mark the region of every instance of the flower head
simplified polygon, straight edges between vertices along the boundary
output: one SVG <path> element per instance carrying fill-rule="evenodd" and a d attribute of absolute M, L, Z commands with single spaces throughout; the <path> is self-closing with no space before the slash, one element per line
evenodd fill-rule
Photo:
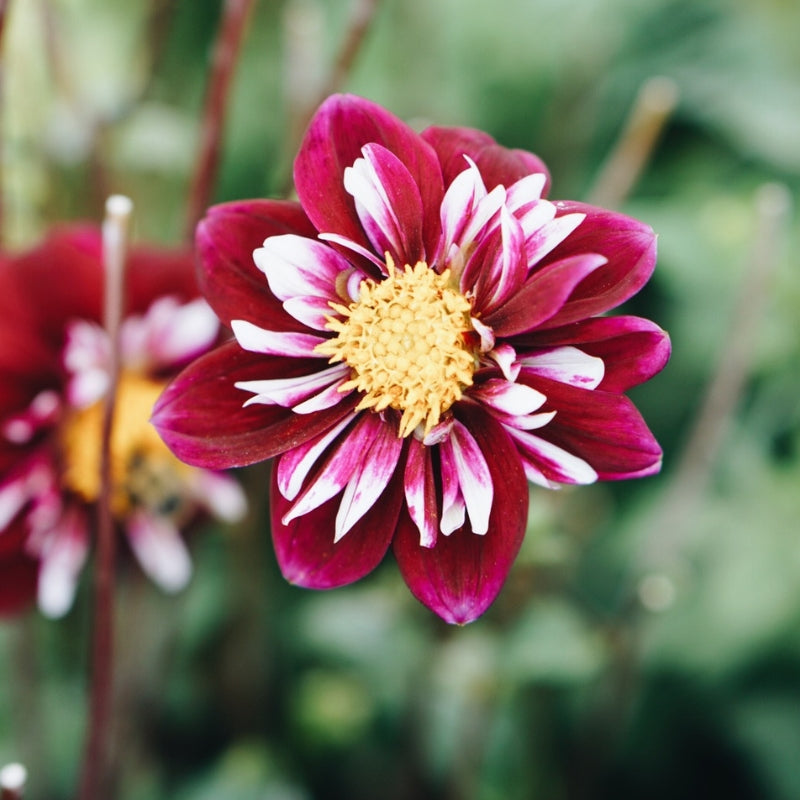
<path fill-rule="evenodd" d="M 169 447 L 186 462 L 216 469 L 277 457 L 272 480 L 273 539 L 280 567 L 289 581 L 316 589 L 342 585 L 362 577 L 380 563 L 390 544 L 411 592 L 443 618 L 460 624 L 479 617 L 497 595 L 522 542 L 527 518 L 528 480 L 546 487 L 649 475 L 660 468 L 661 450 L 624 391 L 658 373 L 669 356 L 668 336 L 650 321 L 630 316 L 599 316 L 634 295 L 649 278 L 655 263 L 655 237 L 649 227 L 628 217 L 578 203 L 545 200 L 550 178 L 543 163 L 531 153 L 505 149 L 484 133 L 464 128 L 429 128 L 419 135 L 381 107 L 354 96 L 333 96 L 313 118 L 293 170 L 300 203 L 264 201 L 230 203 L 212 208 L 197 230 L 204 294 L 236 339 L 195 361 L 170 385 L 157 403 L 154 421 Z"/>
<path fill-rule="evenodd" d="M 103 287 L 101 231 L 88 227 L 72 227 L 53 232 L 38 248 L 0 263 L 0 484 L 0 612 L 12 612 L 37 595 L 41 610 L 54 617 L 65 613 L 71 604 L 78 574 L 89 552 L 94 506 L 100 494 L 101 402 L 109 388 L 110 340 L 100 324 Z M 121 369 L 110 446 L 113 515 L 143 569 L 166 590 L 178 590 L 188 581 L 192 563 L 178 531 L 205 509 L 227 519 L 241 515 L 245 498 L 232 478 L 184 465 L 167 449 L 148 420 L 154 403 L 170 376 L 218 342 L 219 321 L 197 291 L 192 252 L 136 248 L 131 252 L 126 291 L 127 305 L 120 332 Z"/>

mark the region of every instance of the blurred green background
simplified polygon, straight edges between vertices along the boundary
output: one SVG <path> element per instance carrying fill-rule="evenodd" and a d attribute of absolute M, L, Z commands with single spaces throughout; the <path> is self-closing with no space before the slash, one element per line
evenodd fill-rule
<path fill-rule="evenodd" d="M 486 616 L 464 629 L 447 627 L 409 596 L 391 559 L 361 584 L 325 594 L 288 587 L 277 572 L 260 502 L 268 480 L 264 466 L 241 474 L 256 506 L 247 525 L 195 537 L 196 578 L 179 598 L 164 598 L 131 570 L 119 584 L 117 756 L 122 800 L 426 800 L 704 798 L 795 800 L 800 796 L 800 284 L 798 222 L 790 203 L 800 184 L 800 3 L 790 0 L 509 0 L 472 4 L 457 0 L 382 0 L 344 89 L 372 98 L 414 124 L 457 124 L 484 128 L 504 144 L 536 151 L 554 175 L 551 198 L 591 197 L 642 85 L 664 75 L 678 88 L 678 102 L 646 167 L 620 209 L 650 223 L 659 234 L 659 265 L 652 281 L 625 309 L 652 318 L 671 333 L 675 353 L 665 372 L 632 395 L 665 449 L 664 473 L 651 479 L 550 492 L 533 488 L 528 536 L 510 580 Z M 136 202 L 137 239 L 180 242 L 210 53 L 222 4 L 217 0 L 11 0 L 3 39 L 2 182 L 6 247 L 30 245 L 54 221 L 99 217 L 106 192 L 125 192 Z M 262 0 L 256 4 L 235 77 L 215 200 L 280 195 L 286 185 L 302 106 L 313 98 L 343 40 L 357 0 Z M 71 798 L 84 731 L 89 591 L 84 586 L 73 612 L 59 623 L 36 615 L 0 625 L 0 763 L 22 759 L 30 770 L 30 800 Z"/>

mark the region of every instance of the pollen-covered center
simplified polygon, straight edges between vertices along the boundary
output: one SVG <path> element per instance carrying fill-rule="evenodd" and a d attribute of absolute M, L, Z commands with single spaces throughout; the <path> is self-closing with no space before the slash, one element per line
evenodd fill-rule
<path fill-rule="evenodd" d="M 174 518 L 185 512 L 182 488 L 183 477 L 190 468 L 178 461 L 166 447 L 149 421 L 153 404 L 163 389 L 164 383 L 133 373 L 125 373 L 121 376 L 118 386 L 110 446 L 112 491 L 111 503 L 113 513 L 118 517 L 124 517 L 138 507 L 153 513 Z M 100 467 L 103 400 L 86 408 L 70 411 L 60 431 L 64 485 L 88 502 L 97 501 L 100 490 Z"/>
<path fill-rule="evenodd" d="M 439 422 L 441 415 L 461 398 L 463 389 L 471 385 L 475 362 L 474 354 L 467 346 L 464 335 L 473 329 L 470 319 L 471 306 L 466 298 L 449 284 L 450 270 L 439 274 L 423 262 L 398 270 L 387 253 L 388 277 L 380 282 L 365 280 L 361 283 L 359 300 L 348 307 L 331 304 L 342 318 L 328 318 L 328 328 L 339 335 L 316 347 L 317 352 L 330 356 L 330 362 L 344 361 L 352 368 L 351 379 L 340 387 L 340 391 L 360 390 L 364 395 L 356 408 L 380 411 L 390 407 L 402 411 L 398 435 L 405 438 L 423 421 L 426 433 Z"/>

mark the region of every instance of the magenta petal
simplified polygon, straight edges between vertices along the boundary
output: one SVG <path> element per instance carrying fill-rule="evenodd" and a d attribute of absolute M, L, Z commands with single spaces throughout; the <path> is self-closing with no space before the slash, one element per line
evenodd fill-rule
<path fill-rule="evenodd" d="M 355 199 L 358 215 L 376 253 L 381 254 L 388 252 L 397 265 L 413 265 L 425 258 L 422 237 L 423 210 L 420 191 L 409 171 L 393 153 L 376 144 L 367 144 L 363 149 L 364 158 L 357 160 L 354 166 L 345 172 L 345 186 Z"/>
<path fill-rule="evenodd" d="M 499 184 L 508 188 L 517 181 L 530 174 L 539 173 L 545 175 L 547 181 L 541 195 L 546 195 L 550 182 L 549 173 L 544 163 L 535 155 L 526 151 L 506 148 L 498 144 L 490 135 L 478 130 L 459 127 L 440 127 L 435 126 L 427 128 L 421 136 L 435 148 L 441 162 L 446 187 L 465 169 L 464 155 L 469 156 L 476 164 L 489 191 Z"/>
<path fill-rule="evenodd" d="M 439 229 L 439 209 L 443 193 L 441 173 L 436 153 L 410 127 L 378 105 L 353 95 L 335 95 L 328 98 L 320 107 L 309 126 L 294 165 L 294 179 L 300 201 L 319 232 L 343 235 L 368 248 L 369 243 L 359 222 L 353 199 L 344 189 L 343 172 L 362 156 L 361 147 L 371 143 L 381 145 L 398 157 L 410 173 L 420 192 L 425 216 L 423 220 L 424 240 L 431 250 Z"/>
<path fill-rule="evenodd" d="M 547 426 L 537 431 L 538 435 L 584 460 L 595 469 L 600 480 L 614 480 L 653 474 L 660 470 L 662 451 L 642 417 L 628 397 L 598 390 L 587 390 L 528 375 L 523 368 L 519 380 L 545 393 L 548 399 L 548 406 L 557 410 L 555 417 Z"/>
<path fill-rule="evenodd" d="M 518 345 L 522 350 L 530 347 L 575 346 L 587 354 L 601 358 L 605 366 L 605 374 L 597 388 L 604 391 L 621 393 L 648 380 L 663 369 L 669 358 L 671 350 L 669 335 L 652 321 L 632 316 L 593 318 L 561 327 L 535 333 Z"/>
<path fill-rule="evenodd" d="M 292 504 L 281 495 L 273 475 L 271 495 L 272 511 L 272 537 L 277 560 L 283 575 L 289 582 L 305 588 L 328 589 L 352 583 L 372 571 L 383 559 L 394 534 L 403 497 L 402 480 L 396 479 L 391 481 L 378 501 L 338 542 L 334 542 L 335 522 L 340 500 L 338 495 L 321 506 L 284 525 L 280 520 L 289 510 Z"/>
<path fill-rule="evenodd" d="M 577 228 L 543 260 L 543 264 L 584 253 L 596 253 L 606 257 L 608 263 L 580 284 L 559 313 L 548 321 L 548 327 L 555 327 L 601 314 L 617 306 L 637 293 L 648 280 L 654 269 L 656 260 L 656 236 L 650 227 L 627 216 L 580 203 L 559 201 L 556 205 L 560 216 L 572 213 L 586 214 L 585 218 Z"/>
<path fill-rule="evenodd" d="M 528 332 L 543 324 L 559 313 L 577 285 L 593 272 L 605 264 L 605 257 L 595 254 L 589 253 L 571 257 L 551 264 L 535 273 L 511 299 L 485 318 L 484 322 L 492 328 L 497 337 L 506 337 Z"/>
<path fill-rule="evenodd" d="M 469 522 L 448 536 L 439 535 L 433 548 L 421 547 L 419 530 L 405 509 L 401 515 L 393 547 L 401 572 L 412 593 L 424 604 L 449 623 L 466 624 L 483 614 L 499 593 L 522 543 L 526 526 L 528 503 L 528 487 L 518 454 L 508 435 L 499 424 L 479 410 L 463 408 L 459 413 L 461 420 L 471 432 L 487 461 L 495 492 L 487 533 L 482 536 L 471 533 Z"/>
<path fill-rule="evenodd" d="M 281 304 L 270 292 L 264 275 L 254 264 L 253 253 L 270 236 L 289 234 L 312 237 L 317 234 L 298 204 L 281 201 L 255 200 L 227 203 L 212 207 L 197 227 L 196 242 L 199 259 L 199 281 L 201 290 L 216 313 L 225 324 L 229 326 L 232 319 L 243 319 L 277 330 L 301 330 L 297 322 L 283 310 Z"/>
<path fill-rule="evenodd" d="M 192 465 L 220 469 L 256 463 L 295 447 L 332 426 L 350 412 L 358 398 L 346 398 L 334 406 L 314 413 L 300 415 L 280 406 L 254 404 L 244 407 L 249 394 L 234 387 L 235 382 L 252 380 L 295 377 L 319 368 L 319 360 L 270 358 L 242 350 L 237 342 L 229 342 L 194 361 L 170 383 L 155 404 L 152 420 L 165 442 L 180 459 Z"/>
<path fill-rule="evenodd" d="M 38 562 L 21 552 L 0 559 L 0 619 L 6 616 L 16 615 L 32 605 L 36 597 Z"/>

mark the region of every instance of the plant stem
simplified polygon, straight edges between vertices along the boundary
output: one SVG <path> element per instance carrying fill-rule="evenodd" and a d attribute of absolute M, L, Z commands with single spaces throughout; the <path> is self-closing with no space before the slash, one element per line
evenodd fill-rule
<path fill-rule="evenodd" d="M 588 198 L 589 203 L 609 208 L 619 208 L 629 194 L 649 160 L 666 123 L 674 110 L 678 100 L 678 90 L 676 84 L 669 78 L 658 76 L 650 79 L 643 84 L 639 91 L 624 128 L 615 146 L 603 165 Z"/>
<path fill-rule="evenodd" d="M 232 77 L 254 0 L 225 0 L 213 52 L 207 91 L 200 134 L 200 144 L 188 196 L 185 235 L 187 241 L 192 241 L 196 225 L 210 202 L 218 169 L 220 146 Z"/>
<path fill-rule="evenodd" d="M 104 399 L 103 411 L 100 466 L 100 493 L 97 505 L 97 539 L 89 723 L 81 779 L 80 797 L 85 800 L 109 797 L 109 744 L 113 697 L 114 581 L 116 547 L 115 524 L 111 507 L 112 485 L 111 458 L 111 440 L 119 374 L 119 334 L 124 302 L 124 278 L 129 224 L 133 205 L 127 197 L 115 195 L 108 198 L 103 229 L 103 256 L 105 272 L 104 321 L 110 344 L 110 387 Z"/>

